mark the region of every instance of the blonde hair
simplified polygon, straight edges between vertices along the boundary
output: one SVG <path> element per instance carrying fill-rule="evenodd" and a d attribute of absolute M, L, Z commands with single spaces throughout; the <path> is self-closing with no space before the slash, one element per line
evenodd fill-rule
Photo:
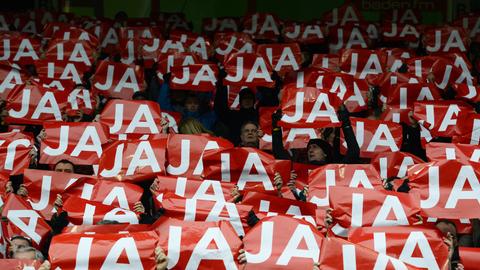
<path fill-rule="evenodd" d="M 199 134 L 206 133 L 214 136 L 213 132 L 204 127 L 197 119 L 193 118 L 186 118 L 179 124 L 178 129 L 180 134 Z"/>

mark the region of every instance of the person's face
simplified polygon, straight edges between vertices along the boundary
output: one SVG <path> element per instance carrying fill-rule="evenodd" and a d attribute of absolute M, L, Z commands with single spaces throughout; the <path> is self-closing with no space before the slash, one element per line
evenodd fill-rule
<path fill-rule="evenodd" d="M 16 259 L 34 260 L 35 260 L 35 252 L 33 251 L 24 251 L 20 252 L 15 252 L 13 258 Z"/>
<path fill-rule="evenodd" d="M 322 148 L 319 146 L 315 144 L 310 144 L 307 150 L 308 158 L 308 159 L 310 162 L 314 161 L 321 162 L 325 160 L 326 156 L 326 155 Z"/>
<path fill-rule="evenodd" d="M 241 133 L 240 137 L 243 145 L 253 145 L 258 143 L 258 129 L 256 125 L 252 124 L 246 124 L 241 131 Z"/>
<path fill-rule="evenodd" d="M 55 166 L 54 170 L 57 172 L 72 173 L 74 173 L 74 168 L 72 164 L 68 163 L 59 163 Z"/>
<path fill-rule="evenodd" d="M 249 95 L 247 95 L 240 100 L 240 104 L 241 108 L 245 109 L 249 109 L 254 107 L 255 101 L 254 97 Z"/>
<path fill-rule="evenodd" d="M 198 112 L 199 108 L 199 102 L 198 98 L 192 97 L 190 97 L 186 99 L 185 104 L 185 109 L 189 112 Z"/>
<path fill-rule="evenodd" d="M 449 232 L 453 237 L 454 243 L 453 243 L 455 247 L 457 244 L 457 234 L 456 229 L 452 224 L 445 222 L 440 222 L 436 224 L 436 226 L 442 233 L 445 237 Z"/>
<path fill-rule="evenodd" d="M 17 238 L 10 241 L 9 251 L 15 253 L 18 249 L 26 247 L 30 247 L 30 243 L 27 240 L 19 238 Z"/>

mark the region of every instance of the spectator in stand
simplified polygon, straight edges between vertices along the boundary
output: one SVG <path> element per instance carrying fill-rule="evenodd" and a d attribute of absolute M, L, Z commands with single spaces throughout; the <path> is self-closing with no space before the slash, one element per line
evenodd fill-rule
<path fill-rule="evenodd" d="M 32 245 L 32 243 L 30 239 L 26 237 L 19 235 L 18 235 L 11 237 L 8 241 L 9 244 L 8 249 L 8 255 L 11 259 L 13 257 L 14 253 L 20 249 L 33 246 Z"/>
<path fill-rule="evenodd" d="M 209 99 L 209 94 L 190 92 L 183 100 L 183 106 L 174 106 L 171 101 L 171 92 L 168 83 L 169 77 L 169 73 L 163 77 L 165 82 L 161 85 L 159 94 L 157 102 L 159 103 L 162 110 L 181 112 L 183 119 L 188 118 L 194 118 L 200 122 L 207 130 L 212 130 L 216 124 L 217 118 L 215 111 L 211 110 L 208 103 Z"/>
<path fill-rule="evenodd" d="M 243 124 L 249 121 L 251 122 L 258 123 L 259 117 L 258 111 L 255 107 L 255 102 L 256 100 L 255 95 L 252 90 L 248 88 L 245 88 L 240 91 L 239 96 L 239 110 L 232 110 L 228 108 L 228 94 L 226 93 L 227 89 L 218 89 L 218 90 L 215 102 L 215 109 L 217 112 L 217 114 L 228 129 L 228 139 L 236 145 L 240 145 L 241 141 L 240 135 L 241 133 L 241 128 Z"/>
<path fill-rule="evenodd" d="M 311 139 L 307 145 L 307 151 L 308 163 L 316 165 L 323 165 L 333 163 L 342 163 L 346 164 L 358 162 L 360 151 L 357 141 L 350 122 L 348 110 L 343 105 L 337 113 L 340 121 L 342 122 L 342 130 L 344 134 L 347 145 L 347 153 L 343 158 L 339 154 L 339 149 L 333 149 L 330 143 L 322 139 Z M 272 115 L 272 147 L 275 158 L 280 159 L 292 159 L 292 157 L 288 151 L 286 151 L 283 145 L 282 132 L 278 124 L 282 116 L 281 110 L 280 110 Z M 339 138 L 335 138 L 334 140 L 339 140 Z"/>
<path fill-rule="evenodd" d="M 60 160 L 54 165 L 53 170 L 56 172 L 71 173 L 75 173 L 75 165 L 71 162 L 67 160 Z"/>
<path fill-rule="evenodd" d="M 260 148 L 259 147 L 259 140 L 263 135 L 263 131 L 262 131 L 257 123 L 252 121 L 247 121 L 241 126 L 240 131 L 240 142 L 239 146 L 246 147 Z"/>

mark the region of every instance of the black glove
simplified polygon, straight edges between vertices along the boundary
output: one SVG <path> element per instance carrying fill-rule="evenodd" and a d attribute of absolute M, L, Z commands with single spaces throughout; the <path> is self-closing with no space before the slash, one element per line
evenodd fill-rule
<path fill-rule="evenodd" d="M 257 224 L 260 220 L 255 214 L 253 211 L 251 211 L 248 213 L 247 222 L 248 226 L 252 227 Z"/>
<path fill-rule="evenodd" d="M 342 122 L 342 126 L 349 126 L 351 125 L 349 115 L 350 117 L 350 115 L 347 109 L 344 105 L 342 105 L 337 112 L 338 117 L 341 122 Z"/>
<path fill-rule="evenodd" d="M 163 75 L 163 79 L 164 83 L 169 83 L 171 78 L 171 73 L 170 72 Z"/>
<path fill-rule="evenodd" d="M 272 116 L 272 128 L 276 128 L 278 127 L 278 123 L 280 120 L 282 116 L 282 111 L 283 110 L 279 109 L 273 113 Z"/>

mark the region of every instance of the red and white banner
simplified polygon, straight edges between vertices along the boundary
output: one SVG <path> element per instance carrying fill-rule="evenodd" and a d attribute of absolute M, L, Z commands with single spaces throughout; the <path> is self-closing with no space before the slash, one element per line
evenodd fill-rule
<path fill-rule="evenodd" d="M 101 202 L 102 204 L 121 208 L 129 210 L 133 210 L 135 203 L 140 202 L 143 192 L 143 188 L 139 186 L 134 184 L 115 181 L 101 180 L 97 180 L 97 181 L 91 190 L 92 190 L 90 194 L 84 194 L 88 192 L 84 192 L 81 197 L 81 198 L 90 200 L 96 202 Z"/>
<path fill-rule="evenodd" d="M 372 159 L 370 163 L 372 164 L 379 174 L 381 179 L 386 179 L 391 177 L 395 177 L 402 178 L 406 176 L 408 168 L 413 165 L 423 163 L 424 161 L 417 157 L 411 154 L 404 152 L 385 152 L 379 154 Z"/>
<path fill-rule="evenodd" d="M 282 99 L 280 104 L 283 114 L 279 125 L 291 128 L 316 128 L 341 126 L 341 124 L 337 116 L 336 111 L 341 102 L 335 94 L 323 92 L 321 90 L 311 87 L 298 88 L 292 87 L 287 87 L 283 89 Z"/>
<path fill-rule="evenodd" d="M 457 160 L 461 162 L 480 162 L 480 146 L 475 145 L 463 144 L 449 143 L 445 143 L 431 142 L 426 145 L 426 154 L 429 161 Z"/>
<path fill-rule="evenodd" d="M 452 101 L 423 101 L 423 102 L 414 102 L 414 112 L 413 117 L 424 127 L 429 131 L 432 137 L 440 136 L 441 137 L 453 137 L 456 133 L 457 120 L 462 120 L 473 112 L 473 108 L 464 102 Z"/>
<path fill-rule="evenodd" d="M 20 132 L 12 131 L 13 132 L 0 133 L 0 173 L 4 174 L 13 175 L 18 175 L 23 173 L 23 170 L 29 167 L 31 161 L 31 157 L 30 153 L 33 148 L 34 144 L 33 138 L 25 134 Z"/>
<path fill-rule="evenodd" d="M 157 76 L 162 82 L 164 74 L 170 73 L 173 67 L 185 67 L 190 65 L 199 64 L 203 62 L 196 54 L 189 52 L 175 52 L 173 53 L 160 53 L 158 58 L 157 69 Z"/>
<path fill-rule="evenodd" d="M 192 52 L 196 54 L 204 60 L 208 60 L 209 57 L 212 56 L 213 50 L 211 42 L 208 38 L 193 32 L 176 30 L 174 31 L 170 31 L 169 36 L 170 40 L 175 43 L 176 42 L 180 42 L 186 52 L 187 51 Z M 162 49 L 162 53 L 166 52 L 165 47 Z"/>
<path fill-rule="evenodd" d="M 329 53 L 336 54 L 343 49 L 366 49 L 370 47 L 371 41 L 369 37 L 367 32 L 361 27 L 357 25 L 349 24 L 350 25 L 329 27 Z"/>
<path fill-rule="evenodd" d="M 289 72 L 293 71 L 297 71 L 300 69 L 302 62 L 302 56 L 300 47 L 298 43 L 288 43 L 286 44 L 264 44 L 258 45 L 256 53 L 260 55 L 265 59 L 268 59 L 270 63 L 274 70 L 278 72 L 281 76 Z"/>
<path fill-rule="evenodd" d="M 261 86 L 268 87 L 274 87 L 275 83 L 272 78 L 271 75 L 274 70 L 267 59 L 257 54 L 251 53 L 233 53 L 224 61 L 224 67 L 227 74 L 223 81 L 224 85 L 242 86 L 251 87 Z"/>
<path fill-rule="evenodd" d="M 204 18 L 202 21 L 202 31 L 205 33 L 209 34 L 213 34 L 216 32 L 229 33 L 238 31 L 239 27 L 239 19 L 235 17 L 218 17 L 216 18 Z"/>
<path fill-rule="evenodd" d="M 124 134 L 128 136 L 128 138 L 139 138 L 145 135 L 158 135 L 161 131 L 161 122 L 162 116 L 158 103 L 151 101 L 130 101 L 115 99 L 108 102 L 100 115 L 100 123 L 106 125 L 109 129 L 109 133 L 112 135 L 120 135 Z"/>
<path fill-rule="evenodd" d="M 286 42 L 297 42 L 308 45 L 313 44 L 321 44 L 325 42 L 325 37 L 323 32 L 324 30 L 320 24 L 306 23 L 286 23 L 282 29 L 282 36 Z"/>
<path fill-rule="evenodd" d="M 69 88 L 67 87 L 77 84 L 82 84 L 83 82 L 84 74 L 91 68 L 77 63 L 73 63 L 65 61 L 57 61 L 54 59 L 52 60 L 42 59 L 35 62 L 35 65 L 37 73 L 40 78 L 45 81 L 49 81 L 48 85 L 55 86 L 60 90 L 69 89 L 73 89 L 73 87 Z"/>
<path fill-rule="evenodd" d="M 94 44 L 88 41 L 72 38 L 74 39 L 62 40 L 56 39 L 50 41 L 48 45 L 45 49 L 45 54 L 43 58 L 49 61 L 64 61 L 73 64 L 81 69 L 85 70 L 90 67 L 94 64 L 97 49 Z"/>
<path fill-rule="evenodd" d="M 266 13 L 256 13 L 244 17 L 243 22 L 242 28 L 244 32 L 251 35 L 255 39 L 265 40 L 276 41 L 280 35 L 280 28 L 282 23 L 279 18 L 272 14 Z"/>
<path fill-rule="evenodd" d="M 399 23 L 391 22 L 393 23 L 384 23 L 381 28 L 382 30 L 381 35 L 383 41 L 388 42 L 417 42 L 420 36 L 420 32 L 415 25 Z"/>
<path fill-rule="evenodd" d="M 396 123 L 378 120 L 374 120 L 359 118 L 350 118 L 352 127 L 356 137 L 357 142 L 360 148 L 360 157 L 371 158 L 379 153 L 388 152 L 396 152 L 400 151 L 403 139 L 403 133 L 402 126 Z M 344 137 L 343 130 L 340 131 L 340 149 L 342 154 L 345 154 L 347 150 L 347 145 Z"/>
<path fill-rule="evenodd" d="M 43 125 L 45 130 L 46 136 L 41 142 L 41 154 L 40 163 L 45 164 L 55 164 L 61 160 L 66 159 L 77 165 L 87 165 L 98 164 L 100 158 L 102 154 L 102 147 L 108 143 L 109 135 L 107 127 L 99 123 L 80 122 L 70 123 L 47 122 Z"/>
<path fill-rule="evenodd" d="M 229 202 L 189 199 L 182 198 L 168 193 L 163 199 L 161 204 L 165 211 L 164 216 L 181 220 L 190 221 L 213 221 L 228 220 L 239 236 L 244 236 L 249 227 L 247 221 L 249 217 L 249 212 L 252 211 L 252 206 L 248 205 L 237 204 Z"/>
<path fill-rule="evenodd" d="M 237 257 L 242 246 L 242 242 L 229 222 L 224 221 L 214 222 L 205 222 L 185 221 L 174 219 L 161 218 L 152 226 L 158 234 L 160 246 L 166 251 L 168 258 L 168 269 L 197 269 L 201 270 L 218 269 L 239 269 Z"/>
<path fill-rule="evenodd" d="M 325 270 L 330 270 L 347 269 L 354 267 L 353 269 L 376 269 L 395 270 L 399 269 L 410 270 L 418 269 L 403 262 L 395 258 L 389 256 L 383 253 L 378 253 L 366 247 L 352 243 L 340 238 L 330 237 L 324 240 L 321 248 L 320 269 Z"/>
<path fill-rule="evenodd" d="M 28 191 L 28 199 L 33 209 L 40 212 L 46 219 L 50 219 L 54 212 L 54 204 L 57 194 L 62 194 L 68 190 L 68 194 L 81 196 L 87 198 L 89 193 L 91 194 L 91 189 L 97 180 L 91 177 L 83 175 L 67 173 L 42 170 L 26 169 L 24 172 L 24 184 Z M 68 195 L 62 195 L 62 199 L 65 200 Z"/>
<path fill-rule="evenodd" d="M 426 29 L 422 40 L 425 46 L 427 53 L 465 53 L 469 48 L 469 43 L 468 34 L 462 28 L 449 26 L 442 27 L 430 27 Z"/>
<path fill-rule="evenodd" d="M 46 121 L 62 121 L 62 113 L 66 110 L 68 99 L 68 93 L 64 91 L 55 91 L 40 84 L 35 82 L 28 83 L 16 86 L 10 93 L 8 97 L 5 109 L 8 111 L 8 115 L 5 120 L 9 123 L 20 124 L 42 125 Z"/>
<path fill-rule="evenodd" d="M 480 145 L 480 115 L 472 111 L 470 113 L 462 114 L 456 123 L 455 129 L 457 134 L 453 136 L 452 141 L 454 143 L 459 143 L 475 145 Z"/>
<path fill-rule="evenodd" d="M 258 218 L 262 219 L 266 217 L 281 215 L 293 216 L 294 218 L 303 219 L 313 225 L 316 225 L 315 219 L 317 206 L 312 203 L 299 201 L 294 199 L 288 199 L 276 196 L 272 196 L 257 192 L 249 192 L 244 195 L 241 203 L 244 205 L 249 205 L 253 206 L 253 210 Z"/>
<path fill-rule="evenodd" d="M 441 93 L 435 85 L 431 83 L 428 84 L 424 83 L 400 83 L 396 84 L 389 89 L 390 90 L 387 95 L 387 99 L 386 104 L 393 106 L 397 106 L 401 109 L 413 108 L 414 102 L 421 101 L 436 101 L 441 100 Z"/>
<path fill-rule="evenodd" d="M 40 51 L 41 43 L 40 39 L 31 38 L 26 35 L 15 32 L 4 32 L 1 34 L 0 53 L 0 61 L 4 61 L 13 62 L 23 65 L 34 64 L 35 60 L 39 60 L 39 55 Z"/>
<path fill-rule="evenodd" d="M 8 95 L 15 87 L 15 86 L 23 84 L 27 78 L 27 74 L 23 71 L 10 65 L 6 64 L 0 64 L 0 100 L 7 100 Z"/>
<path fill-rule="evenodd" d="M 156 232 L 152 231 L 145 232 L 85 234 L 77 233 L 70 233 L 57 235 L 53 238 L 49 249 L 51 269 L 79 269 L 81 268 L 94 270 L 107 269 L 137 269 L 156 270 L 155 249 L 158 244 L 158 237 Z"/>
<path fill-rule="evenodd" d="M 308 197 L 308 201 L 315 204 L 319 207 L 325 207 L 329 206 L 330 188 L 335 186 L 342 187 L 361 188 L 381 190 L 383 189 L 381 178 L 373 166 L 369 164 L 330 164 L 328 165 L 322 166 L 309 172 L 308 177 L 308 184 L 309 188 Z"/>
<path fill-rule="evenodd" d="M 21 197 L 11 193 L 6 200 L 2 210 L 2 217 L 6 217 L 6 221 L 2 221 L 2 234 L 5 239 L 8 239 L 16 235 L 21 235 L 30 238 L 34 246 L 38 248 L 42 247 L 46 243 L 47 237 L 51 234 L 51 229 L 49 225 L 41 215 L 37 211 L 33 210 L 29 203 Z"/>
<path fill-rule="evenodd" d="M 418 198 L 406 193 L 401 193 L 383 190 L 375 190 L 354 188 L 342 187 L 331 187 L 329 199 L 333 219 L 344 228 L 376 226 L 388 226 L 411 225 L 419 221 L 418 215 L 420 214 L 420 204 Z"/>
<path fill-rule="evenodd" d="M 409 184 L 411 188 L 410 193 L 420 197 L 420 205 L 424 213 L 429 217 L 445 218 L 450 219 L 475 218 L 480 210 L 480 206 L 477 194 L 480 190 L 479 175 L 480 177 L 480 165 L 476 163 L 462 162 L 458 160 L 445 160 L 415 165 L 409 169 L 408 174 Z M 468 183 L 468 187 L 464 186 Z"/>
<path fill-rule="evenodd" d="M 308 269 L 313 268 L 313 264 L 319 261 L 321 247 L 326 238 L 312 225 L 305 221 L 285 216 L 280 215 L 273 217 L 268 217 L 262 220 L 251 229 L 243 239 L 245 253 L 247 264 L 258 269 Z"/>
<path fill-rule="evenodd" d="M 233 202 L 232 192 L 235 187 L 233 183 L 228 183 L 215 180 L 193 180 L 182 177 L 158 176 L 157 175 L 156 182 L 158 189 L 153 195 L 155 199 L 155 203 L 157 207 L 161 207 L 161 203 L 163 199 L 168 193 L 172 193 L 183 198 L 188 199 L 203 200 L 225 202 Z"/>
<path fill-rule="evenodd" d="M 188 177 L 186 178 L 200 179 L 203 172 L 203 164 L 202 160 L 204 152 L 208 150 L 220 150 L 232 148 L 234 147 L 232 143 L 224 139 L 211 136 L 207 134 L 198 135 L 180 134 L 173 134 L 168 137 L 167 154 L 168 163 L 167 172 L 170 175 Z"/>
<path fill-rule="evenodd" d="M 218 60 L 222 62 L 232 54 L 237 53 L 254 53 L 256 50 L 256 44 L 251 38 L 249 34 L 238 32 L 234 33 L 224 32 L 217 32 L 214 37 L 215 51 L 215 55 Z"/>
<path fill-rule="evenodd" d="M 252 148 L 237 147 L 223 150 L 210 150 L 204 153 L 203 159 L 204 169 L 203 179 L 221 180 L 225 182 L 234 183 L 238 186 L 240 190 L 249 189 L 260 191 L 274 191 L 273 181 L 275 172 L 280 172 L 284 179 L 287 179 L 290 167 L 290 161 L 276 161 L 273 156 L 259 150 Z"/>
<path fill-rule="evenodd" d="M 99 162 L 99 176 L 109 179 L 120 181 L 140 181 L 152 179 L 158 174 L 165 174 L 165 163 L 167 139 L 158 139 L 159 140 L 136 141 L 138 140 L 128 141 L 117 141 L 108 146 L 103 152 Z"/>
<path fill-rule="evenodd" d="M 375 74 L 380 74 L 386 71 L 387 61 L 388 56 L 385 52 L 378 50 L 354 49 L 348 49 L 340 52 L 340 61 L 339 65 L 341 70 L 356 77 L 360 79 L 364 79 L 370 74 L 377 75 Z"/>
<path fill-rule="evenodd" d="M 84 199 L 77 197 L 71 196 L 66 200 L 64 201 L 63 210 L 68 213 L 68 221 L 74 225 L 93 225 L 103 220 L 116 221 L 120 223 L 139 224 L 139 219 L 138 214 L 130 210 L 101 203 Z"/>
<path fill-rule="evenodd" d="M 476 102 L 480 102 L 480 90 L 479 86 L 474 85 L 470 85 L 467 83 L 462 83 L 460 84 L 454 84 L 453 87 L 455 89 L 456 93 L 456 97 L 459 98 L 476 103 Z"/>
<path fill-rule="evenodd" d="M 448 248 L 443 241 L 444 237 L 440 231 L 434 227 L 427 227 L 417 226 L 413 227 L 399 226 L 393 227 L 371 227 L 355 228 L 349 231 L 348 241 L 357 244 L 398 259 L 403 262 L 407 263 L 420 269 L 438 269 L 449 270 Z"/>
<path fill-rule="evenodd" d="M 123 64 L 104 60 L 99 62 L 92 80 L 92 89 L 98 92 L 99 94 L 114 98 L 119 98 L 129 100 L 131 100 L 134 93 L 139 91 L 143 91 L 146 87 L 144 76 L 143 68 L 140 66 Z"/>
<path fill-rule="evenodd" d="M 479 264 L 480 264 L 480 248 L 466 247 L 459 247 L 459 254 L 461 263 L 464 267 L 465 270 L 473 270 L 477 269 Z"/>
<path fill-rule="evenodd" d="M 172 67 L 170 71 L 171 73 L 171 78 L 169 84 L 171 89 L 194 91 L 205 92 L 214 92 L 216 89 L 216 85 L 219 71 L 217 66 L 213 64 L 194 64 L 186 66 L 180 66 Z"/>
<path fill-rule="evenodd" d="M 311 128 L 282 128 L 283 142 L 285 149 L 306 148 L 309 140 L 319 138 L 321 137 L 321 133 L 319 129 Z M 264 136 L 260 140 L 260 149 L 265 150 L 272 150 L 272 114 L 279 108 L 275 107 L 259 107 L 259 123 L 260 127 L 264 133 Z"/>

